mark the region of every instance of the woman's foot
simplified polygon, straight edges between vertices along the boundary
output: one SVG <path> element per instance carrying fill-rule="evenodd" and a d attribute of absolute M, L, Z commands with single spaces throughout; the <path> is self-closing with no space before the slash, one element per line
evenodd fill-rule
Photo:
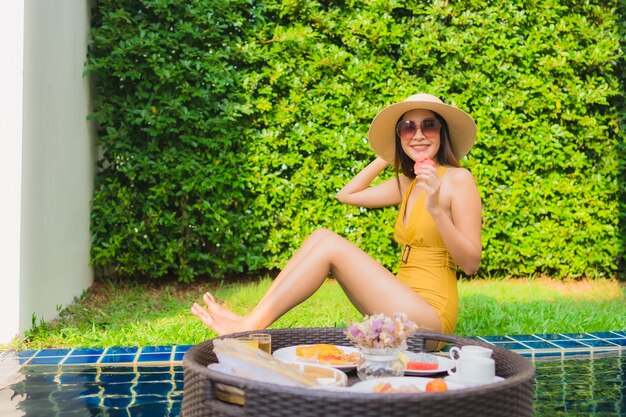
<path fill-rule="evenodd" d="M 191 308 L 191 313 L 200 319 L 204 324 L 206 326 L 216 332 L 220 336 L 227 334 L 235 333 L 248 330 L 254 330 L 245 326 L 243 320 L 235 320 L 213 313 L 206 308 L 202 307 L 198 303 L 194 303 Z"/>
<path fill-rule="evenodd" d="M 197 303 L 192 304 L 191 312 L 203 322 L 208 327 L 220 335 L 234 333 L 253 329 L 248 327 L 244 322 L 244 317 L 238 315 L 231 310 L 220 304 L 212 294 L 206 292 L 203 296 L 203 300 L 206 306 L 205 308 Z"/>
<path fill-rule="evenodd" d="M 212 314 L 216 315 L 236 321 L 242 320 L 242 317 L 231 310 L 225 307 L 210 293 L 206 292 L 203 296 L 203 300 L 207 308 Z"/>

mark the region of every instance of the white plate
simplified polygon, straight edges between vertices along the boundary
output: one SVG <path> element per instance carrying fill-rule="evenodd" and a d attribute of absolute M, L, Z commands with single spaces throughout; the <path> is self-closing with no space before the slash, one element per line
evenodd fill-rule
<path fill-rule="evenodd" d="M 296 346 L 291 346 L 279 349 L 273 352 L 273 356 L 277 359 L 286 362 L 312 363 L 316 363 L 316 361 L 307 360 L 296 355 L 296 348 L 299 346 L 311 346 L 309 345 L 300 345 Z M 332 365 L 328 364 L 328 366 L 345 371 L 355 369 L 357 364 L 337 365 Z M 358 352 L 357 348 L 345 346 L 335 346 L 340 349 L 346 354 Z"/>
<path fill-rule="evenodd" d="M 362 381 L 351 386 L 352 390 L 358 392 L 366 392 L 370 393 L 373 392 L 374 387 L 381 383 L 389 383 L 392 387 L 397 389 L 404 386 L 414 386 L 418 388 L 422 391 L 425 391 L 427 383 L 433 380 L 435 378 L 415 377 L 387 377 L 385 378 L 379 378 Z M 452 390 L 466 388 L 467 386 L 446 381 L 449 390 Z"/>
<path fill-rule="evenodd" d="M 506 380 L 503 377 L 495 376 L 493 381 L 486 383 L 470 383 L 463 381 L 459 380 L 457 376 L 453 375 L 449 375 L 444 378 L 446 382 L 454 383 L 455 384 L 462 385 L 466 387 L 470 387 L 486 385 L 502 381 Z"/>
<path fill-rule="evenodd" d="M 446 372 L 454 365 L 454 361 L 446 357 L 435 355 L 431 355 L 436 357 L 438 364 L 438 368 L 431 370 L 411 370 L 405 369 L 404 374 L 408 376 L 415 375 L 431 375 L 439 373 Z M 411 356 L 412 352 L 406 352 L 409 361 L 411 361 Z"/>

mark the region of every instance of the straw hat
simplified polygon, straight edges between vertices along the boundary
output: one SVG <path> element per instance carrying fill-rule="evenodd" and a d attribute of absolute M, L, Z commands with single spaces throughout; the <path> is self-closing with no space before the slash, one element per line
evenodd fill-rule
<path fill-rule="evenodd" d="M 369 142 L 376 154 L 389 163 L 393 163 L 395 158 L 395 133 L 396 125 L 402 115 L 408 111 L 418 109 L 430 110 L 440 115 L 447 123 L 455 156 L 460 160 L 468 153 L 475 141 L 477 129 L 473 119 L 465 112 L 453 106 L 445 104 L 435 96 L 428 94 L 421 93 L 410 96 L 403 101 L 387 106 L 376 115 L 369 128 Z"/>

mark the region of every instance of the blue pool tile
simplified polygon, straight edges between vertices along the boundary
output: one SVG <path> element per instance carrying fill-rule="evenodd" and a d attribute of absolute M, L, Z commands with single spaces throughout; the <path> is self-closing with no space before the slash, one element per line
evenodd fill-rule
<path fill-rule="evenodd" d="M 182 352 L 183 353 L 187 351 L 188 350 L 194 346 L 192 345 L 178 345 L 180 346 L 176 346 L 176 353 Z"/>
<path fill-rule="evenodd" d="M 588 349 L 588 347 L 578 341 L 572 340 L 554 340 L 556 341 L 551 341 L 551 343 L 555 344 L 562 348 L 567 349 L 574 349 L 581 348 Z"/>
<path fill-rule="evenodd" d="M 488 342 L 509 342 L 513 340 L 508 337 L 509 336 L 481 336 L 480 339 L 481 339 Z"/>
<path fill-rule="evenodd" d="M 92 365 L 98 363 L 107 366 L 133 363 L 137 365 L 150 363 L 179 364 L 183 361 L 184 354 L 195 345 L 156 345 L 158 346 L 63 349 L 30 350 L 11 352 L 12 357 L 16 357 L 20 364 L 44 366 L 69 365 Z M 615 350 L 623 351 L 626 346 L 626 330 L 585 333 L 501 335 L 485 336 L 464 336 L 469 339 L 485 341 L 499 347 L 514 351 L 519 354 L 527 357 L 558 356 L 561 351 L 568 356 Z M 5 358 L 8 353 L 2 352 Z"/>
<path fill-rule="evenodd" d="M 172 373 L 172 368 L 170 362 L 156 365 L 145 365 L 137 364 L 136 370 L 140 373 L 150 374 L 159 373 L 157 374 L 164 373 Z"/>
<path fill-rule="evenodd" d="M 103 396 L 132 396 L 133 392 L 136 388 L 135 384 L 131 382 L 126 383 L 110 383 L 105 386 Z"/>
<path fill-rule="evenodd" d="M 537 341 L 541 341 L 541 339 L 535 335 L 509 335 L 507 336 L 516 341 L 524 342 Z"/>
<path fill-rule="evenodd" d="M 576 340 L 585 339 L 591 339 L 595 338 L 591 335 L 587 333 L 563 333 L 563 335 L 573 339 L 578 339 Z"/>
<path fill-rule="evenodd" d="M 510 350 L 528 350 L 530 349 L 522 344 L 523 343 L 508 341 L 510 342 L 492 342 L 493 345 L 504 348 Z"/>
<path fill-rule="evenodd" d="M 109 354 L 101 356 L 102 359 L 101 359 L 100 363 L 130 363 L 134 362 L 135 358 L 135 354 L 120 354 L 108 355 Z"/>
<path fill-rule="evenodd" d="M 104 373 L 100 375 L 99 380 L 101 382 L 108 386 L 113 385 L 121 384 L 132 383 L 136 380 L 137 376 L 135 373 Z"/>
<path fill-rule="evenodd" d="M 138 382 L 141 383 L 151 382 L 155 382 L 172 381 L 172 372 L 154 372 L 152 373 L 141 373 L 138 378 Z"/>
<path fill-rule="evenodd" d="M 175 348 L 172 346 L 148 346 L 146 347 L 142 347 L 141 351 L 142 355 L 144 353 L 167 353 L 171 352 Z"/>
<path fill-rule="evenodd" d="M 89 356 L 71 356 L 67 357 L 63 363 L 63 365 L 67 365 L 88 364 L 93 364 L 97 363 L 100 357 L 99 355 L 91 355 Z"/>
<path fill-rule="evenodd" d="M 128 354 L 132 354 L 136 353 L 139 349 L 138 347 L 109 347 L 104 354 L 109 355 Z"/>
<path fill-rule="evenodd" d="M 161 402 L 156 403 L 150 403 L 134 404 L 127 409 L 129 410 L 122 410 L 128 413 L 123 415 L 124 417 L 128 415 L 133 416 L 161 416 L 166 414 L 171 415 L 178 415 L 166 412 L 167 405 Z M 113 417 L 118 417 L 116 416 L 110 416 Z"/>
<path fill-rule="evenodd" d="M 524 341 L 524 344 L 528 346 L 530 348 L 535 350 L 542 349 L 558 349 L 559 347 L 552 343 L 544 341 Z"/>
<path fill-rule="evenodd" d="M 130 404 L 133 399 L 132 395 L 125 397 L 105 397 L 101 403 L 106 407 L 122 409 L 126 409 Z"/>
<path fill-rule="evenodd" d="M 53 357 L 35 357 L 30 360 L 29 365 L 58 365 L 65 358 L 63 357 L 51 356 Z"/>
<path fill-rule="evenodd" d="M 617 336 L 612 332 L 591 332 L 593 333 L 588 333 L 596 337 L 604 339 L 613 338 Z"/>
<path fill-rule="evenodd" d="M 86 396 L 82 398 L 86 406 L 97 409 L 101 407 L 102 407 L 102 403 L 103 399 L 98 395 L 99 396 Z"/>
<path fill-rule="evenodd" d="M 79 384 L 82 385 L 91 384 L 95 384 L 97 373 L 72 373 L 65 370 L 58 378 L 60 383 L 66 385 L 75 385 Z"/>
<path fill-rule="evenodd" d="M 105 349 L 101 348 L 81 348 L 79 349 L 75 349 L 71 352 L 70 356 L 91 356 L 93 355 L 98 356 L 102 354 L 103 354 Z"/>
<path fill-rule="evenodd" d="M 561 350 L 551 350 L 553 351 L 547 350 L 537 350 L 539 351 L 534 351 L 534 355 L 536 358 L 543 357 L 561 357 L 563 353 Z"/>
<path fill-rule="evenodd" d="M 604 340 L 598 339 L 592 340 L 586 339 L 584 340 L 580 340 L 580 342 L 585 344 L 586 345 L 594 347 L 617 347 L 616 345 Z"/>
<path fill-rule="evenodd" d="M 550 341 L 561 340 L 570 340 L 570 339 L 563 335 L 559 334 L 536 334 L 536 336 L 542 339 Z"/>
<path fill-rule="evenodd" d="M 19 358 L 29 358 L 33 356 L 39 352 L 39 350 L 22 350 L 24 351 L 19 351 L 15 352 L 15 355 Z"/>
<path fill-rule="evenodd" d="M 77 390 L 71 389 L 62 389 L 50 392 L 48 397 L 51 401 L 51 403 L 55 404 L 59 404 L 67 401 L 76 400 Z"/>
<path fill-rule="evenodd" d="M 169 362 L 171 358 L 172 354 L 170 353 L 155 353 L 151 354 L 147 353 L 148 354 L 141 353 L 136 361 L 140 363 L 155 362 Z"/>
<path fill-rule="evenodd" d="M 71 349 L 45 349 L 45 350 L 38 351 L 40 352 L 35 356 L 38 357 L 63 357 L 70 353 Z"/>
<path fill-rule="evenodd" d="M 588 356 L 592 353 L 591 352 L 587 347 L 586 349 L 568 350 L 564 350 L 563 352 L 564 356 L 570 357 L 571 356 Z"/>
<path fill-rule="evenodd" d="M 169 382 L 157 382 L 138 384 L 134 389 L 137 395 L 141 396 L 148 395 L 158 395 L 164 397 L 166 397 L 169 392 L 171 392 L 174 386 L 170 378 Z M 170 376 L 171 379 L 171 373 Z"/>
<path fill-rule="evenodd" d="M 100 392 L 102 391 L 102 387 L 98 384 L 91 384 L 91 383 L 87 385 L 83 385 L 82 389 L 79 393 L 80 397 L 85 398 L 83 397 L 94 396 L 99 396 Z"/>
<path fill-rule="evenodd" d="M 626 346 L 626 338 L 621 338 L 617 339 L 606 339 L 607 342 L 621 346 Z"/>
<path fill-rule="evenodd" d="M 136 397 L 134 402 L 133 405 L 135 406 L 139 406 L 144 405 L 153 406 L 153 405 L 163 401 L 164 400 L 162 396 L 160 395 L 141 395 Z M 144 415 L 142 414 L 137 414 L 140 415 Z M 151 414 L 146 414 L 149 415 Z"/>

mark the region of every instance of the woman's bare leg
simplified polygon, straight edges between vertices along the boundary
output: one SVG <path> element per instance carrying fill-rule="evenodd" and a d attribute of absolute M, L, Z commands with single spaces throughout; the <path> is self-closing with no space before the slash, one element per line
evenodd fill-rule
<path fill-rule="evenodd" d="M 196 304 L 192 308 L 193 314 L 200 318 L 207 326 L 221 335 L 241 331 L 266 328 L 283 314 L 309 297 L 321 286 L 329 273 L 333 274 L 344 290 L 349 298 L 361 313 L 370 315 L 376 313 L 392 314 L 398 311 L 403 311 L 421 327 L 437 331 L 441 330 L 441 322 L 435 311 L 425 300 L 404 284 L 399 281 L 387 270 L 375 260 L 350 242 L 330 231 L 322 229 L 314 232 L 315 238 L 306 252 L 297 260 L 249 314 L 236 320 L 212 312 Z"/>
<path fill-rule="evenodd" d="M 272 283 L 270 287 L 259 302 L 260 303 L 264 302 L 277 286 L 281 283 L 284 278 L 306 255 L 311 248 L 321 239 L 326 235 L 319 231 L 313 233 L 307 237 L 300 247 L 288 262 Z M 203 300 L 207 308 L 211 314 L 221 316 L 235 321 L 243 319 L 242 317 L 220 304 L 213 295 L 208 292 L 203 295 Z"/>

